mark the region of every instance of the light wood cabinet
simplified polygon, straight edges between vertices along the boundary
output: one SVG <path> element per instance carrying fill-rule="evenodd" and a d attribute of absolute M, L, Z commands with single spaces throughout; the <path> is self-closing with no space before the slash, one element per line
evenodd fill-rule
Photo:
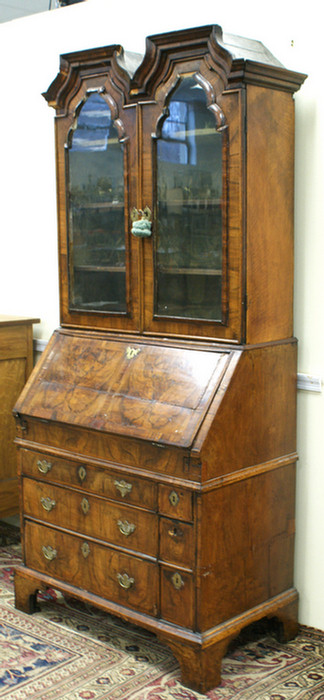
<path fill-rule="evenodd" d="M 24 318 L 4 315 L 0 315 L 0 518 L 13 515 L 19 513 L 19 506 L 16 451 L 14 444 L 15 432 L 15 423 L 12 412 L 15 403 L 32 370 L 33 364 L 33 334 L 32 324 L 38 323 L 40 319 Z"/>
<path fill-rule="evenodd" d="M 293 218 L 294 94 L 306 77 L 285 69 L 258 43 L 222 37 L 220 28 L 211 26 L 149 37 L 144 58 L 126 54 L 116 45 L 62 56 L 60 72 L 44 96 L 56 112 L 56 139 L 59 227 L 61 326 L 55 333 L 16 405 L 25 565 L 17 568 L 15 578 L 16 606 L 32 613 L 39 587 L 54 586 L 157 633 L 170 647 L 180 662 L 183 682 L 203 693 L 219 683 L 221 662 L 228 645 L 243 627 L 264 617 L 279 619 L 286 640 L 297 632 L 297 592 L 293 586 L 296 390 L 296 341 L 293 336 L 292 297 L 293 265 Z"/>

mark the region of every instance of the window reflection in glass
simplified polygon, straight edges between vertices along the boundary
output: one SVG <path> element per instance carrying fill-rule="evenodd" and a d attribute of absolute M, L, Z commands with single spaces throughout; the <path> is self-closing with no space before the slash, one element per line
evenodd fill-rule
<path fill-rule="evenodd" d="M 71 132 L 68 153 L 69 191 L 69 293 L 70 309 L 93 311 L 101 311 L 122 312 L 126 310 L 125 275 L 124 191 L 123 152 L 108 104 L 98 92 L 90 94 L 79 110 L 74 128 Z"/>
<path fill-rule="evenodd" d="M 160 136 L 157 140 L 157 229 L 155 263 L 156 285 L 155 314 L 165 316 L 217 320 L 222 320 L 222 262 L 223 218 L 222 214 L 223 176 L 222 160 L 223 154 L 223 134 L 216 131 L 216 122 L 213 113 L 207 108 L 205 91 L 196 83 L 195 78 L 185 78 L 179 84 L 168 104 L 167 115 L 163 123 Z"/>

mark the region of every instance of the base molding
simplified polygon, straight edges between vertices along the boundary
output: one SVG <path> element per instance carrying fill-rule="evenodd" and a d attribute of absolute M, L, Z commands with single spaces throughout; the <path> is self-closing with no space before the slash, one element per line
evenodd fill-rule
<path fill-rule="evenodd" d="M 132 623 L 145 628 L 156 634 L 160 640 L 170 648 L 180 665 L 182 683 L 196 691 L 205 693 L 220 684 L 221 678 L 221 664 L 229 645 L 244 628 L 265 618 L 276 618 L 280 623 L 277 634 L 281 641 L 288 641 L 296 636 L 298 629 L 297 615 L 298 611 L 298 593 L 294 587 L 204 632 L 195 632 L 132 610 L 50 577 L 23 566 L 18 566 L 15 570 L 15 607 L 29 615 L 39 609 L 37 602 L 37 592 L 49 588 L 55 588 L 63 593 L 79 599 Z"/>
<path fill-rule="evenodd" d="M 271 619 L 276 618 L 280 624 L 277 629 L 277 635 L 279 641 L 286 642 L 295 637 L 298 631 L 298 592 L 293 588 L 285 592 L 206 632 L 201 635 L 196 635 L 196 641 L 192 643 L 183 639 L 179 641 L 173 637 L 157 632 L 160 639 L 170 648 L 180 665 L 182 683 L 194 690 L 204 694 L 221 683 L 221 668 L 222 660 L 226 654 L 229 645 L 239 634 L 244 628 L 265 618 Z"/>

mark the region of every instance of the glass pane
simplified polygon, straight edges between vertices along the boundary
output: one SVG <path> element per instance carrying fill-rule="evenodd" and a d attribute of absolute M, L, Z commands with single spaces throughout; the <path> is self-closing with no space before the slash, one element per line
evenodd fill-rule
<path fill-rule="evenodd" d="M 184 78 L 168 103 L 168 114 L 162 126 L 161 136 L 157 141 L 157 188 L 158 210 L 156 256 L 156 287 L 155 312 L 159 315 L 202 319 L 221 320 L 222 316 L 222 185 L 222 163 L 223 137 L 221 132 L 217 132 L 215 118 L 207 107 L 205 92 L 192 78 Z"/>
<path fill-rule="evenodd" d="M 76 127 L 72 132 L 68 151 L 69 187 L 69 297 L 70 309 L 119 312 L 126 311 L 125 270 L 125 243 L 123 150 L 107 104 L 99 93 L 92 93 L 84 103 L 77 117 Z"/>

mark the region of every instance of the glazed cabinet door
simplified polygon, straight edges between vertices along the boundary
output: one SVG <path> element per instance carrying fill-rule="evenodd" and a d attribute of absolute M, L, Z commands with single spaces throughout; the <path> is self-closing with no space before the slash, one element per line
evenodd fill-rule
<path fill-rule="evenodd" d="M 137 253 L 136 241 L 130 237 L 129 212 L 131 208 L 136 179 L 135 110 L 123 110 L 123 95 L 116 88 L 106 61 L 105 73 L 97 67 L 94 72 L 89 60 L 83 71 L 79 69 L 77 88 L 70 92 L 69 98 L 63 109 L 57 111 L 56 123 L 58 198 L 60 250 L 61 319 L 63 325 L 128 330 L 137 330 L 139 301 Z"/>
<path fill-rule="evenodd" d="M 217 97 L 213 77 L 190 68 L 190 63 L 183 66 L 183 74 L 179 70 L 157 89 L 154 103 L 143 106 L 143 205 L 150 203 L 152 214 L 152 236 L 143 239 L 144 253 L 144 332 L 241 340 L 243 332 L 242 304 L 244 297 L 242 281 L 243 243 L 242 210 L 243 135 L 242 124 L 243 108 L 241 90 L 225 91 Z"/>

